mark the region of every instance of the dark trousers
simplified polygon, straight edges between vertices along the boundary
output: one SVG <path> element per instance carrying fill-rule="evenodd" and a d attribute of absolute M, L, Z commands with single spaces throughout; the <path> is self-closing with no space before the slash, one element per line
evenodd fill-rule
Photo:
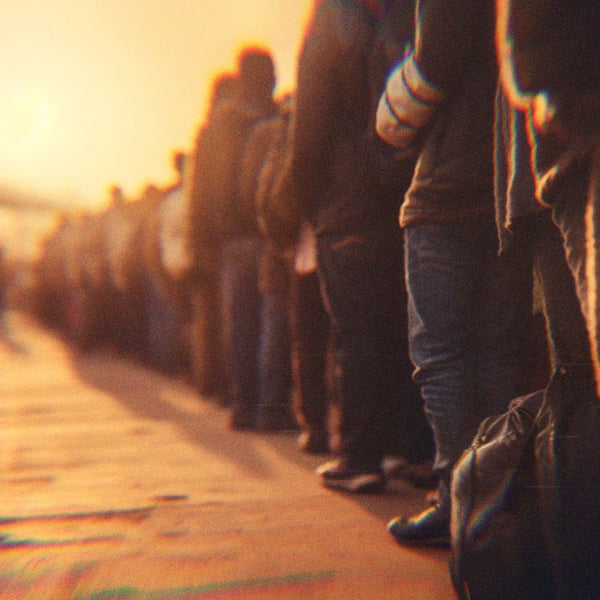
<path fill-rule="evenodd" d="M 318 263 L 323 295 L 331 326 L 334 395 L 338 408 L 339 454 L 354 469 L 379 470 L 383 456 L 394 446 L 394 451 L 404 447 L 408 459 L 417 462 L 416 453 L 430 444 L 430 430 L 422 411 L 420 400 L 411 381 L 411 368 L 408 356 L 406 298 L 403 273 L 402 233 L 392 221 L 389 227 L 353 235 L 331 234 L 318 236 Z"/>
<path fill-rule="evenodd" d="M 290 294 L 290 317 L 293 383 L 294 389 L 293 403 L 295 416 L 302 430 L 328 436 L 329 392 L 327 382 L 327 348 L 329 336 L 329 319 L 323 304 L 318 276 L 314 272 L 306 275 L 292 274 Z"/>

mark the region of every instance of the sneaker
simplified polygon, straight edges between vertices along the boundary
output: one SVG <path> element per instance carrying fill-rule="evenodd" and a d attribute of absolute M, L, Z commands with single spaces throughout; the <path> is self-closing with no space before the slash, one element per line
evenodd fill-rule
<path fill-rule="evenodd" d="M 449 509 L 436 505 L 411 518 L 401 517 L 396 517 L 389 522 L 387 528 L 400 545 L 412 547 L 427 547 L 450 548 L 450 520 Z"/>
<path fill-rule="evenodd" d="M 321 483 L 323 486 L 333 490 L 352 493 L 376 493 L 383 490 L 386 483 L 384 475 L 381 471 L 356 470 L 348 467 L 342 459 L 335 459 L 324 464 L 317 468 L 316 472 L 320 477 Z"/>
<path fill-rule="evenodd" d="M 408 464 L 406 459 L 403 456 L 389 455 L 385 456 L 382 462 L 382 467 L 383 471 L 388 479 L 400 478 L 402 472 L 406 469 Z"/>

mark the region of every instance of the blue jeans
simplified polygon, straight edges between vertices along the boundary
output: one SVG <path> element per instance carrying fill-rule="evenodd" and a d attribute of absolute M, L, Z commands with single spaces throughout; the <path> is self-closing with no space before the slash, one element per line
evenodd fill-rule
<path fill-rule="evenodd" d="M 597 392 L 600 397 L 600 302 L 598 296 L 600 277 L 600 141 L 589 160 L 583 163 L 570 174 L 556 194 L 556 198 L 552 205 L 553 218 L 563 236 L 566 260 L 573 275 L 577 294 L 586 325 L 596 382 Z"/>
<path fill-rule="evenodd" d="M 452 468 L 461 454 L 471 443 L 481 420 L 487 416 L 504 412 L 510 400 L 517 395 L 525 346 L 523 331 L 528 331 L 531 317 L 530 303 L 519 300 L 530 297 L 530 262 L 519 260 L 518 254 L 507 252 L 499 258 L 497 232 L 492 218 L 448 224 L 416 224 L 405 228 L 405 251 L 408 305 L 409 350 L 415 368 L 413 376 L 421 390 L 426 415 L 433 429 L 436 448 L 434 467 L 440 478 L 441 501 L 446 501 Z"/>

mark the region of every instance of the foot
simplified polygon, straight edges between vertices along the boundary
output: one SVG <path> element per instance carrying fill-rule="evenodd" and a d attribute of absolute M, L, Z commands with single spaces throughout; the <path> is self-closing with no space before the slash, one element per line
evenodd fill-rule
<path fill-rule="evenodd" d="M 319 454 L 326 454 L 330 452 L 329 441 L 329 437 L 327 433 L 322 431 L 314 431 L 308 430 L 301 433 L 298 438 L 297 444 L 300 451 L 305 453 L 318 455 Z"/>
<path fill-rule="evenodd" d="M 386 482 L 383 473 L 379 470 L 367 470 L 350 468 L 345 461 L 339 459 L 335 459 L 324 464 L 317 468 L 316 472 L 320 476 L 321 484 L 326 487 L 333 490 L 354 493 L 377 493 L 384 489 Z"/>
<path fill-rule="evenodd" d="M 387 527 L 389 531 L 400 545 L 409 546 L 416 546 L 446 548 L 450 548 L 450 513 L 449 509 L 436 505 L 411 518 L 401 517 L 394 518 L 389 522 Z"/>

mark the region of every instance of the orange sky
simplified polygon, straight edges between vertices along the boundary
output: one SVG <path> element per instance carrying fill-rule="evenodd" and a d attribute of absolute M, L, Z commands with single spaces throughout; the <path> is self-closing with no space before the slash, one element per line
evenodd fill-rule
<path fill-rule="evenodd" d="M 172 176 L 170 153 L 175 148 L 189 149 L 202 116 L 215 72 L 233 67 L 236 51 L 246 42 L 258 43 L 272 49 L 279 78 L 278 93 L 293 88 L 297 54 L 311 0 L 1 0 L 0 11 L 0 183 L 16 185 L 82 205 L 97 206 L 105 200 L 107 184 L 120 183 L 129 195 L 137 194 L 146 182 L 167 183 Z"/>

